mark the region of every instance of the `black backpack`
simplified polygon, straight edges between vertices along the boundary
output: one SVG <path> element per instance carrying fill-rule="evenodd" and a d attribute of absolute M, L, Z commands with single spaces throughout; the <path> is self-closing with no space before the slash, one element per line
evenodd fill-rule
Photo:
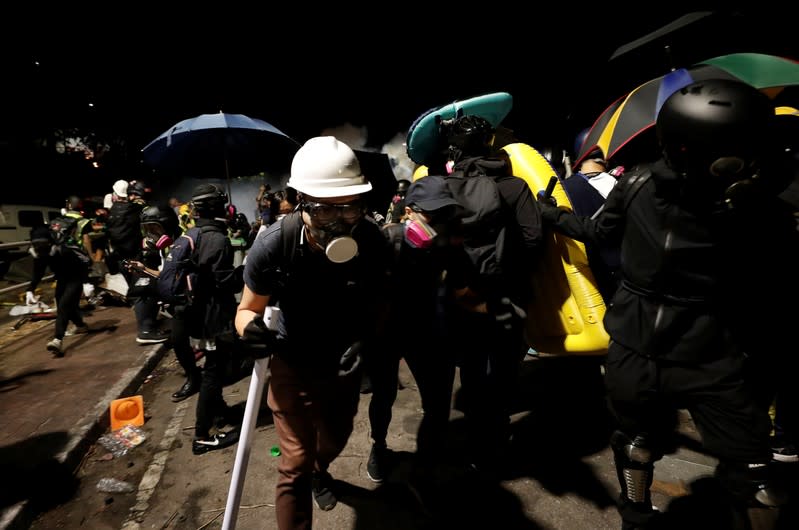
<path fill-rule="evenodd" d="M 81 240 L 80 229 L 86 224 L 83 219 L 63 215 L 52 220 L 47 226 L 47 231 L 50 247 L 49 253 L 52 255 L 60 254 L 71 259 L 76 259 L 82 264 L 86 266 L 87 273 L 93 262 L 84 248 Z M 31 231 L 31 240 L 34 239 L 33 231 Z M 40 234 L 35 237 L 41 239 L 43 234 Z"/>
<path fill-rule="evenodd" d="M 195 252 L 202 230 L 198 227 L 193 227 L 175 241 L 172 245 L 164 261 L 158 280 L 158 295 L 163 302 L 174 306 L 189 305 L 193 302 L 199 269 Z"/>
<path fill-rule="evenodd" d="M 51 241 L 53 245 L 62 246 L 70 244 L 74 245 L 78 244 L 76 231 L 78 227 L 78 219 L 68 216 L 60 216 L 50 221 L 49 226 L 49 232 Z"/>
<path fill-rule="evenodd" d="M 445 178 L 452 195 L 459 204 L 467 210 L 467 215 L 461 218 L 464 241 L 464 248 L 479 274 L 485 276 L 492 276 L 500 274 L 507 229 L 503 204 L 498 188 L 495 177 L 482 171 L 473 171 L 475 166 L 471 166 L 467 169 L 459 169 L 457 165 L 455 170 Z"/>

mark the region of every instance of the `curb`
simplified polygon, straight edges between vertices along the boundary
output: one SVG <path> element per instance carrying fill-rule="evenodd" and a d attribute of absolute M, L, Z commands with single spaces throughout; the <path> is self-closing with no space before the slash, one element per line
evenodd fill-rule
<path fill-rule="evenodd" d="M 165 342 L 146 348 L 137 367 L 125 371 L 114 385 L 100 399 L 97 404 L 78 421 L 70 432 L 70 439 L 61 452 L 55 455 L 56 461 L 74 474 L 88 450 L 110 426 L 109 405 L 113 400 L 129 396 L 141 386 L 147 377 L 170 349 Z M 0 512 L 0 530 L 20 530 L 29 528 L 38 513 L 30 507 L 28 499 L 7 507 Z"/>

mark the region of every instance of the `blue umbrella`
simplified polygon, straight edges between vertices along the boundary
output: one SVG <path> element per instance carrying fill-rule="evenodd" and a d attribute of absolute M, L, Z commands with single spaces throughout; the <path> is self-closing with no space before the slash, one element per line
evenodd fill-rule
<path fill-rule="evenodd" d="M 220 114 L 205 114 L 181 121 L 168 129 L 142 149 L 144 162 L 165 175 L 192 177 L 208 177 L 225 178 L 254 175 L 261 172 L 272 174 L 282 174 L 288 171 L 294 155 L 300 146 L 298 142 L 267 122 L 240 114 Z"/>

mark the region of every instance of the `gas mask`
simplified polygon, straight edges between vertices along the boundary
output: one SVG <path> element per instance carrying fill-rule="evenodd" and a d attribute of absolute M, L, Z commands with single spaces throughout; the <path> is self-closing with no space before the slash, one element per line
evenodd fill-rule
<path fill-rule="evenodd" d="M 170 246 L 173 242 L 172 238 L 166 234 L 162 234 L 155 244 L 156 249 L 161 250 Z"/>
<path fill-rule="evenodd" d="M 417 216 L 406 220 L 404 228 L 404 236 L 407 243 L 413 247 L 423 249 L 430 248 L 433 244 L 435 239 L 438 234 L 434 228 Z"/>
<path fill-rule="evenodd" d="M 311 224 L 308 228 L 314 240 L 319 247 L 324 249 L 326 257 L 333 263 L 344 263 L 349 261 L 355 257 L 358 253 L 358 245 L 354 238 L 351 236 L 354 226 L 338 221 L 340 222 L 329 223 L 322 228 L 316 227 Z"/>
<path fill-rule="evenodd" d="M 302 209 L 312 221 L 306 225 L 313 240 L 318 247 L 324 250 L 327 257 L 332 263 L 345 263 L 354 258 L 358 253 L 358 244 L 352 236 L 353 231 L 363 217 L 365 207 L 359 200 L 349 204 L 329 204 L 306 201 L 302 202 Z"/>

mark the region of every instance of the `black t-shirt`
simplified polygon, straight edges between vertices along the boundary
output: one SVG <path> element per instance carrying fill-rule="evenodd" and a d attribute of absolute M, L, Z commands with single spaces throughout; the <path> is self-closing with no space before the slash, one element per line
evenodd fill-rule
<path fill-rule="evenodd" d="M 255 294 L 273 297 L 270 303 L 279 303 L 282 315 L 279 336 L 287 341 L 286 359 L 314 369 L 331 369 L 337 365 L 341 355 L 354 341 L 366 339 L 374 334 L 379 316 L 381 300 L 385 300 L 386 268 L 388 264 L 388 245 L 378 226 L 368 219 L 363 219 L 351 233 L 358 245 L 358 255 L 346 263 L 333 263 L 320 251 L 311 248 L 303 232 L 301 213 L 292 213 L 270 226 L 254 243 L 248 254 L 244 272 L 244 282 Z M 284 236 L 296 233 L 297 239 L 290 244 L 296 248 L 292 257 L 284 255 Z M 294 223 L 293 227 L 287 229 L 288 223 Z"/>

